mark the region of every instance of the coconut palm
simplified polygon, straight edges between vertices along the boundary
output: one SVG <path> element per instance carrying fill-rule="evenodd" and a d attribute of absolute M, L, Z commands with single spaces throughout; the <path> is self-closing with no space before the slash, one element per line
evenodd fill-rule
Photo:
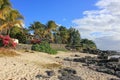
<path fill-rule="evenodd" d="M 3 24 L 1 24 L 0 29 L 1 32 L 3 29 L 7 29 L 8 30 L 8 34 L 9 34 L 10 28 L 14 26 L 21 27 L 23 26 L 23 16 L 16 10 L 12 9 L 7 13 L 7 17 L 6 15 L 4 21 L 3 19 Z"/>
<path fill-rule="evenodd" d="M 57 25 L 54 21 L 50 20 L 50 22 L 49 20 L 47 24 L 46 27 L 47 25 L 45 33 L 46 34 L 46 38 L 52 41 L 53 43 L 54 38 L 53 34 L 56 30 L 57 29 Z"/>
<path fill-rule="evenodd" d="M 68 42 L 69 34 L 68 29 L 66 27 L 62 26 L 60 26 L 58 30 L 62 41 L 62 43 L 67 43 Z"/>
<path fill-rule="evenodd" d="M 90 49 L 97 49 L 97 47 L 95 43 L 91 40 L 86 39 L 82 39 L 81 42 L 82 47 L 85 49 L 89 48 Z"/>
<path fill-rule="evenodd" d="M 6 18 L 4 17 L 8 15 L 7 14 L 12 8 L 11 4 L 9 0 L 0 0 L 0 19 L 4 20 Z"/>
<path fill-rule="evenodd" d="M 50 20 L 49 22 L 48 20 L 47 27 L 48 32 L 53 31 L 55 31 L 57 27 L 57 25 L 54 21 Z"/>
<path fill-rule="evenodd" d="M 5 30 L 9 31 L 8 32 L 9 35 L 10 28 L 14 26 L 17 26 L 22 27 L 23 22 L 22 19 L 23 21 L 23 16 L 16 10 L 13 9 L 9 0 L 0 0 L 0 31 Z"/>
<path fill-rule="evenodd" d="M 43 24 L 37 21 L 34 22 L 34 23 L 29 26 L 29 29 L 31 32 L 32 30 L 36 38 L 36 36 L 37 36 L 42 39 L 43 38 L 44 38 L 46 33 L 45 32 L 45 27 L 47 27 Z"/>

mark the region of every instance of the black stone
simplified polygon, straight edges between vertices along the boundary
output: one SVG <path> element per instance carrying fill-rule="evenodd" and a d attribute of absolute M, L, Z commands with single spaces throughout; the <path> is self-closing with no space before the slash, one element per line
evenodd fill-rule
<path fill-rule="evenodd" d="M 48 76 L 52 76 L 56 74 L 55 73 L 54 71 L 46 71 L 46 72 Z"/>
<path fill-rule="evenodd" d="M 116 71 L 116 73 L 115 73 L 117 77 L 120 77 L 120 71 Z"/>

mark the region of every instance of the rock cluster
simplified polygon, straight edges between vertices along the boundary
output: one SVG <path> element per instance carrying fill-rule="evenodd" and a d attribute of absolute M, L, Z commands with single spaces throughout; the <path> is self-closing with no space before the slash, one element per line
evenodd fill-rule
<path fill-rule="evenodd" d="M 108 58 L 110 57 L 108 56 L 112 54 L 106 54 L 108 53 L 104 54 L 106 53 L 102 53 L 97 56 L 99 57 L 92 57 L 88 56 L 81 58 L 74 58 L 73 61 L 76 62 L 81 62 L 86 64 L 86 66 L 88 66 L 90 68 L 99 72 L 107 73 L 108 74 L 115 75 L 120 78 L 120 58 L 118 57 L 112 57 Z"/>
<path fill-rule="evenodd" d="M 110 55 L 119 54 L 119 52 L 110 50 L 101 50 L 97 49 L 93 50 L 88 48 L 89 49 L 83 49 L 82 53 L 83 52 L 84 53 L 95 54 L 100 55 L 98 54 L 103 54 Z"/>
<path fill-rule="evenodd" d="M 71 68 L 64 68 L 60 70 L 57 72 L 61 73 L 61 76 L 58 76 L 59 80 L 83 80 L 81 77 L 74 75 L 77 74 L 76 70 L 75 70 Z"/>

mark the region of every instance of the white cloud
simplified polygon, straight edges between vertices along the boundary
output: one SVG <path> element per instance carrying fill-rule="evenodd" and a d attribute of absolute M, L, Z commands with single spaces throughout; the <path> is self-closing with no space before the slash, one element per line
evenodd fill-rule
<path fill-rule="evenodd" d="M 120 44 L 118 45 L 116 45 L 116 44 L 120 43 L 120 36 L 119 38 L 120 32 L 120 0 L 100 0 L 95 4 L 98 8 L 98 10 L 85 11 L 83 12 L 84 16 L 83 18 L 79 19 L 72 20 L 74 21 L 72 22 L 76 25 L 75 28 L 77 28 L 80 32 L 83 38 L 88 38 L 92 39 L 97 42 L 98 48 L 102 48 L 104 47 L 106 49 L 112 49 L 112 48 L 117 50 L 120 46 Z M 107 46 L 106 44 L 102 44 L 105 43 L 106 41 L 108 45 L 109 43 L 109 46 Z M 98 42 L 102 40 L 102 42 L 103 43 Z M 102 39 L 102 38 L 106 38 L 107 39 Z M 115 45 L 117 46 L 118 47 L 113 46 Z M 107 41 L 108 39 L 108 42 Z M 113 43 L 115 44 L 112 44 Z"/>
<path fill-rule="evenodd" d="M 95 42 L 96 42 L 98 47 L 104 50 L 106 49 L 109 50 L 115 50 L 119 51 L 120 50 L 119 46 L 120 48 L 120 40 L 116 40 L 115 41 L 114 36 L 103 36 L 105 37 L 96 38 Z"/>

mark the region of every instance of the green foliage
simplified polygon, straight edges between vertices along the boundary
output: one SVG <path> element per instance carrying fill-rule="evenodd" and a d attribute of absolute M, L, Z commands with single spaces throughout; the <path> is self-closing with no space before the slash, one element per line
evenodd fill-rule
<path fill-rule="evenodd" d="M 45 34 L 44 35 L 45 31 L 45 28 L 46 26 L 38 21 L 33 22 L 29 27 L 29 29 L 31 32 L 32 30 L 35 37 L 44 38 Z"/>
<path fill-rule="evenodd" d="M 0 41 L 0 47 L 3 46 L 3 43 L 1 38 Z"/>
<path fill-rule="evenodd" d="M 62 44 L 62 40 L 60 35 L 57 33 L 52 34 L 54 35 L 54 43 L 58 44 Z"/>
<path fill-rule="evenodd" d="M 57 52 L 57 51 L 51 48 L 49 43 L 44 41 L 39 44 L 35 44 L 32 46 L 32 50 L 39 51 L 40 52 L 44 52 L 50 54 L 56 54 Z"/>
<path fill-rule="evenodd" d="M 14 38 L 18 39 L 20 43 L 26 43 L 27 39 L 27 35 L 28 33 L 26 29 L 24 29 L 17 27 L 13 27 L 12 29 L 11 27 L 10 35 L 13 39 Z"/>
<path fill-rule="evenodd" d="M 83 49 L 88 49 L 86 48 L 93 49 L 97 49 L 96 44 L 91 40 L 86 39 L 82 39 L 81 41 L 81 45 Z"/>
<path fill-rule="evenodd" d="M 34 36 L 38 35 L 36 36 L 40 37 L 36 39 L 38 39 L 48 42 L 52 43 L 61 44 L 67 44 L 67 47 L 69 47 L 78 51 L 82 51 L 82 49 L 86 49 L 87 48 L 92 49 L 96 49 L 96 45 L 93 41 L 86 39 L 88 40 L 84 39 L 81 39 L 79 31 L 74 28 L 71 28 L 67 29 L 67 28 L 63 26 L 59 26 L 53 21 L 48 21 L 46 25 L 43 24 L 38 21 L 36 23 L 35 21 L 32 25 L 31 23 L 31 26 L 28 28 L 34 32 Z M 40 43 L 42 44 L 34 45 L 32 46 L 36 46 L 34 50 L 46 52 L 50 53 L 48 52 L 52 52 L 52 50 L 49 50 L 49 48 L 50 46 L 46 44 Z M 44 48 L 48 48 L 48 51 L 46 49 Z M 33 37 L 35 38 L 37 37 Z"/>
<path fill-rule="evenodd" d="M 57 26 L 57 25 L 54 21 L 50 20 L 49 22 L 48 20 L 47 27 L 48 31 L 50 29 L 52 31 L 56 30 Z"/>
<path fill-rule="evenodd" d="M 73 28 L 70 28 L 69 31 L 70 36 L 69 41 L 69 43 L 68 44 L 72 46 L 79 46 L 80 44 L 80 42 L 81 40 L 79 31 Z"/>
<path fill-rule="evenodd" d="M 60 26 L 59 29 L 59 33 L 62 41 L 60 41 L 64 44 L 68 43 L 69 33 L 67 28 L 63 26 Z"/>
<path fill-rule="evenodd" d="M 21 28 L 17 27 L 13 27 L 12 29 L 11 27 L 10 34 L 9 34 L 12 38 L 16 38 L 16 34 L 20 33 L 21 32 Z"/>
<path fill-rule="evenodd" d="M 60 44 L 64 44 L 68 43 L 69 35 L 68 29 L 66 27 L 62 26 L 60 26 L 56 32 L 54 34 L 54 42 Z"/>
<path fill-rule="evenodd" d="M 22 33 L 18 33 L 17 32 L 16 37 L 19 41 L 20 43 L 24 43 L 25 44 L 27 40 L 26 35 Z"/>

